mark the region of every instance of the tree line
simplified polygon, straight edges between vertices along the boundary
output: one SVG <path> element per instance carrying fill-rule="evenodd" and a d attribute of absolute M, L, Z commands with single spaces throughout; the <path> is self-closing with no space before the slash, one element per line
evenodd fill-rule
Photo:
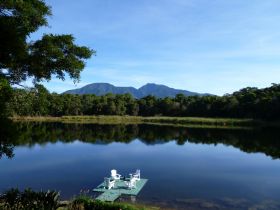
<path fill-rule="evenodd" d="M 280 120 L 280 84 L 273 84 L 270 87 L 261 89 L 248 87 L 227 95 L 221 96 L 210 95 L 204 96 L 187 96 L 180 94 L 173 98 L 168 97 L 164 98 L 157 98 L 150 95 L 140 99 L 135 99 L 129 94 L 113 95 L 115 94 L 107 94 L 102 96 L 90 95 L 78 95 L 50 93 L 43 85 L 37 84 L 34 88 L 24 89 L 13 89 L 11 97 L 8 103 L 8 113 L 13 116 L 52 116 L 75 115 L 121 115 L 144 116 L 172 116 L 213 117 L 248 118 L 260 119 Z"/>

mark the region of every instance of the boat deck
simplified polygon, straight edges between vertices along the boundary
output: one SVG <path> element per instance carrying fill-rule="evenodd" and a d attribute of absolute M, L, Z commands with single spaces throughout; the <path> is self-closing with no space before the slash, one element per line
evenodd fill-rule
<path fill-rule="evenodd" d="M 114 201 L 122 195 L 134 195 L 134 196 L 138 195 L 148 180 L 149 179 L 140 179 L 140 180 L 136 182 L 136 187 L 132 189 L 128 189 L 125 184 L 124 180 L 116 180 L 115 185 L 115 187 L 110 189 L 110 190 L 105 188 L 103 182 L 96 188 L 92 191 L 99 192 L 103 193 L 96 198 L 98 200 L 104 201 L 108 201 L 112 202 Z"/>

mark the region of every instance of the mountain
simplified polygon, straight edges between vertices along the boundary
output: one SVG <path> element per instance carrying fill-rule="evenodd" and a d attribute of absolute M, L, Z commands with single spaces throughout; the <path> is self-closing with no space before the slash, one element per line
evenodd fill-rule
<path fill-rule="evenodd" d="M 178 94 L 183 94 L 187 96 L 202 95 L 202 94 L 185 90 L 176 89 L 168 87 L 169 86 L 155 84 L 151 83 L 149 83 L 138 89 L 140 95 L 139 99 L 148 95 L 153 95 L 159 98 L 170 97 L 174 97 Z"/>
<path fill-rule="evenodd" d="M 117 94 L 122 94 L 129 93 L 136 98 L 141 98 L 146 96 L 151 95 L 155 96 L 159 98 L 170 97 L 174 97 L 178 94 L 183 94 L 187 96 L 192 96 L 196 95 L 200 96 L 205 95 L 210 95 L 208 94 L 203 94 L 189 91 L 185 90 L 176 89 L 168 87 L 168 86 L 149 83 L 137 89 L 133 87 L 117 87 L 111 84 L 107 83 L 93 83 L 78 89 L 69 90 L 63 93 L 64 94 L 80 94 L 78 95 L 87 94 L 94 94 L 100 96 L 100 95 L 104 95 L 108 93 Z"/>
<path fill-rule="evenodd" d="M 117 87 L 108 83 L 94 83 L 90 84 L 78 89 L 69 90 L 63 93 L 66 94 L 81 94 L 79 95 L 86 94 L 94 94 L 100 96 L 100 95 L 104 95 L 108 93 L 117 94 L 122 94 L 129 93 L 133 95 L 133 96 L 137 95 L 138 90 L 136 88 L 130 87 Z"/>

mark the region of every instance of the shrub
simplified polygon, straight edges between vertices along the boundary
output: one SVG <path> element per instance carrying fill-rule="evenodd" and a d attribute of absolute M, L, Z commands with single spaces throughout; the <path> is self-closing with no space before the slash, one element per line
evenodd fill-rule
<path fill-rule="evenodd" d="M 21 192 L 17 189 L 12 189 L 5 192 L 5 193 L 0 196 L 0 200 L 4 209 L 11 210 L 18 209 L 16 210 L 27 209 L 38 209 L 53 210 L 57 209 L 57 208 L 59 204 L 59 193 L 55 191 L 51 191 L 43 192 L 45 191 L 36 192 L 30 189 L 27 189 L 22 192 Z"/>

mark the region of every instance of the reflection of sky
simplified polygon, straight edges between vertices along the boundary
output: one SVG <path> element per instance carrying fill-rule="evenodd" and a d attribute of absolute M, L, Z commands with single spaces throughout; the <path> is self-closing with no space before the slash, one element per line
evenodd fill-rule
<path fill-rule="evenodd" d="M 150 180 L 143 190 L 140 197 L 145 200 L 152 196 L 157 198 L 166 199 L 173 197 L 191 198 L 196 197 L 200 198 L 233 197 L 260 199 L 268 198 L 273 199 L 279 199 L 280 191 L 280 160 L 274 160 L 262 154 L 248 154 L 240 151 L 230 146 L 219 145 L 193 144 L 188 143 L 179 147 L 174 141 L 163 144 L 153 145 L 146 145 L 137 139 L 129 144 L 117 143 L 112 143 L 108 145 L 102 145 L 83 143 L 76 141 L 70 144 L 59 143 L 53 144 L 47 144 L 42 147 L 36 144 L 33 148 L 23 147 L 16 147 L 15 156 L 12 160 L 3 158 L 0 162 L 0 189 L 3 190 L 12 187 L 43 189 L 56 189 L 62 191 L 62 195 L 68 197 L 78 193 L 83 188 L 93 188 L 102 181 L 104 176 L 108 176 L 110 169 L 115 168 L 124 175 L 138 168 L 142 169 L 142 175 Z"/>

